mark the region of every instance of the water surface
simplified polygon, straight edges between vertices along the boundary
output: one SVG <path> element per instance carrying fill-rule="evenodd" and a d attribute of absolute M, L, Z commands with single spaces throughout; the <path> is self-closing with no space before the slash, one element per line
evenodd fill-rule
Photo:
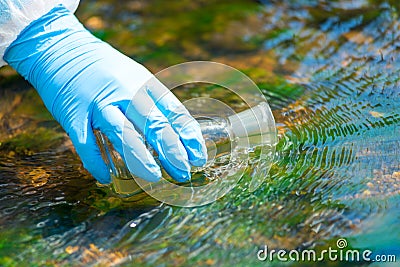
<path fill-rule="evenodd" d="M 400 39 L 399 4 L 395 1 L 217 1 L 82 1 L 77 15 L 94 33 L 156 72 L 167 66 L 191 60 L 210 60 L 225 63 L 242 70 L 256 82 L 267 98 L 277 121 L 279 141 L 273 166 L 263 185 L 251 194 L 247 189 L 251 169 L 233 191 L 216 202 L 203 207 L 187 209 L 164 205 L 144 194 L 132 201 L 125 201 L 96 186 L 95 181 L 84 171 L 66 135 L 44 108 L 33 89 L 7 67 L 0 72 L 0 266 L 68 266 L 145 265 L 170 266 L 174 265 L 265 266 L 270 263 L 257 261 L 256 252 L 265 245 L 273 249 L 322 249 L 335 245 L 338 238 L 346 238 L 352 248 L 369 249 L 379 253 L 400 255 L 400 118 L 399 55 Z M 175 92 L 182 100 L 206 94 L 208 89 L 186 86 Z"/>

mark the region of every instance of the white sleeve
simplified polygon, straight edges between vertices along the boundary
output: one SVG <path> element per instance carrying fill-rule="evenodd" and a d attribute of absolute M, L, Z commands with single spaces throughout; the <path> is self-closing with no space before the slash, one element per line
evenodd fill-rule
<path fill-rule="evenodd" d="M 39 18 L 50 11 L 54 7 L 59 4 L 62 4 L 74 13 L 79 4 L 79 0 L 0 0 L 0 67 L 6 65 L 3 59 L 4 53 L 7 48 L 17 37 L 20 32 L 29 24 L 33 21 Z"/>

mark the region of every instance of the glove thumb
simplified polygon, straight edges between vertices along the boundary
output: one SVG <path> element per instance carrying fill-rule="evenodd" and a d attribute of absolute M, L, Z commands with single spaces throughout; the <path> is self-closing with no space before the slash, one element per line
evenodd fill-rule
<path fill-rule="evenodd" d="M 74 146 L 83 164 L 84 168 L 90 172 L 97 181 L 103 184 L 111 183 L 111 178 L 108 169 L 101 156 L 100 150 L 98 146 L 91 126 L 86 122 L 84 127 L 78 127 L 72 126 L 69 132 L 69 135 Z"/>

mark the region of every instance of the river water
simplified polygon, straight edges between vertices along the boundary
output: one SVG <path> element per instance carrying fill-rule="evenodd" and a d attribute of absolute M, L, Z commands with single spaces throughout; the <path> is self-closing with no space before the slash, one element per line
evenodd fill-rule
<path fill-rule="evenodd" d="M 272 168 L 261 187 L 252 193 L 247 190 L 246 177 L 228 194 L 214 203 L 199 208 L 177 208 L 160 203 L 143 193 L 133 201 L 124 201 L 98 185 L 83 169 L 66 135 L 44 108 L 34 90 L 9 68 L 2 68 L 0 74 L 0 266 L 86 266 L 131 265 L 166 266 L 178 265 L 193 266 L 266 266 L 279 264 L 275 262 L 260 262 L 257 258 L 257 251 L 267 245 L 269 249 L 313 249 L 320 251 L 329 247 L 336 248 L 338 238 L 346 238 L 349 249 L 370 250 L 375 254 L 400 255 L 400 75 L 400 23 L 399 19 L 400 5 L 395 1 L 356 0 L 352 1 L 156 1 L 82 1 L 77 15 L 95 34 L 156 72 L 171 65 L 191 60 L 210 60 L 225 63 L 241 70 L 256 82 L 268 100 L 276 120 L 279 140 Z M 198 96 L 206 91 L 187 86 L 175 92 L 182 100 Z M 343 266 L 347 263 L 330 261 L 330 266 Z"/>

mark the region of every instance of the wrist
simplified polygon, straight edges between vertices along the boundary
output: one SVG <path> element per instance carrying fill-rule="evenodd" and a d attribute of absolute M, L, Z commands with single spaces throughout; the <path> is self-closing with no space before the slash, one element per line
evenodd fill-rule
<path fill-rule="evenodd" d="M 39 91 L 42 88 L 46 87 L 45 81 L 58 72 L 61 68 L 66 69 L 73 66 L 77 61 L 81 61 L 77 57 L 93 50 L 96 45 L 105 45 L 102 41 L 98 39 L 85 29 L 72 12 L 71 12 L 62 5 L 58 5 L 49 12 L 31 23 L 20 33 L 15 41 L 5 50 L 4 60 L 15 69 Z M 91 64 L 89 55 L 86 56 L 87 64 Z M 46 73 L 47 78 L 40 77 Z"/>
<path fill-rule="evenodd" d="M 84 27 L 72 13 L 62 5 L 58 5 L 49 12 L 31 23 L 21 32 L 17 38 L 7 49 L 4 56 L 4 60 L 33 85 L 44 101 L 46 106 L 52 113 L 55 100 L 60 93 L 68 89 L 68 85 L 72 84 L 79 73 L 83 72 L 88 66 L 97 61 L 103 53 L 99 50 L 110 47 L 87 31 Z"/>

